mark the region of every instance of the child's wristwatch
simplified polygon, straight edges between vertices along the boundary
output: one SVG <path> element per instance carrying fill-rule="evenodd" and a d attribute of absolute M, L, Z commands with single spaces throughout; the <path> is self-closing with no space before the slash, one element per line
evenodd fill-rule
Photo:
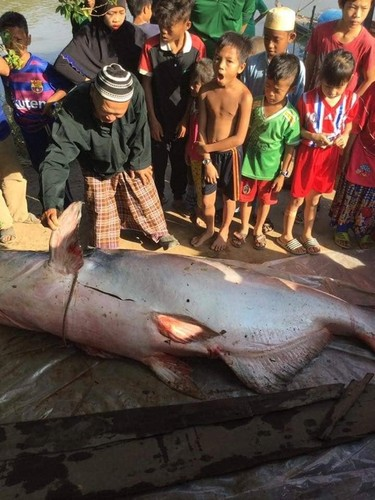
<path fill-rule="evenodd" d="M 280 175 L 285 176 L 283 177 L 288 178 L 289 176 L 289 172 L 287 171 L 280 171 Z"/>
<path fill-rule="evenodd" d="M 210 158 L 208 159 L 203 159 L 202 161 L 202 165 L 205 166 L 206 166 L 211 163 L 211 159 Z"/>

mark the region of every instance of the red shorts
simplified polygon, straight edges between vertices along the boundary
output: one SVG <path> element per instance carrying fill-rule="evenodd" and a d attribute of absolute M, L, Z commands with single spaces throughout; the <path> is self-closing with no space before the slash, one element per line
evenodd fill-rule
<path fill-rule="evenodd" d="M 256 198 L 260 201 L 265 205 L 272 205 L 277 204 L 277 198 L 278 194 L 272 188 L 273 180 L 258 180 L 252 179 L 245 177 L 241 177 L 240 194 L 239 202 L 253 202 Z"/>
<path fill-rule="evenodd" d="M 291 195 L 295 198 L 304 198 L 312 191 L 319 193 L 331 193 L 334 189 L 336 177 L 338 169 L 340 154 L 340 149 L 335 146 L 329 147 L 325 149 L 317 148 L 312 148 L 301 144 L 298 149 L 293 174 L 293 179 L 291 189 Z"/>

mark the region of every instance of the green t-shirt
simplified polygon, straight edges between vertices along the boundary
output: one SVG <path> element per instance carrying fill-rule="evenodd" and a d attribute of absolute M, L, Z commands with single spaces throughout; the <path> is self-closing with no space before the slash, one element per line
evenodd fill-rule
<path fill-rule="evenodd" d="M 255 0 L 195 0 L 191 16 L 192 26 L 192 31 L 200 36 L 205 43 L 209 57 L 213 57 L 214 48 L 217 41 L 225 32 L 230 31 L 241 32 L 242 27 L 248 23 L 253 12 L 254 12 Z"/>
<path fill-rule="evenodd" d="M 242 169 L 242 175 L 246 177 L 261 180 L 273 180 L 278 174 L 286 145 L 297 146 L 300 140 L 300 131 L 299 116 L 297 112 L 289 102 L 281 110 L 269 117 L 264 117 L 263 96 L 254 100 L 250 124 L 250 130 L 245 152 Z"/>

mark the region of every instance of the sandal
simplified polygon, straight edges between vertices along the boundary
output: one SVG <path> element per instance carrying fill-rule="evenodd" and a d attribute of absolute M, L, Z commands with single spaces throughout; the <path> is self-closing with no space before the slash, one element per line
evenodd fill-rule
<path fill-rule="evenodd" d="M 23 221 L 23 223 L 30 224 L 36 224 L 41 222 L 39 218 L 34 215 L 33 213 L 29 213 L 27 219 Z"/>
<path fill-rule="evenodd" d="M 301 240 L 302 245 L 304 246 L 307 251 L 308 254 L 313 255 L 320 253 L 321 249 L 317 239 L 312 237 L 313 238 L 308 238 L 307 240 L 303 241 Z"/>
<path fill-rule="evenodd" d="M 352 248 L 352 246 L 350 238 L 348 232 L 344 231 L 336 231 L 334 234 L 334 240 L 335 244 L 344 249 L 348 249 Z"/>
<path fill-rule="evenodd" d="M 303 255 L 307 253 L 306 248 L 295 238 L 292 239 L 287 242 L 284 242 L 280 237 L 276 239 L 276 243 L 285 250 L 290 253 L 294 255 Z"/>
<path fill-rule="evenodd" d="M 159 244 L 164 250 L 168 250 L 177 246 L 180 244 L 178 240 L 172 235 L 168 234 L 169 235 L 164 236 L 159 239 Z"/>
<path fill-rule="evenodd" d="M 0 245 L 6 246 L 7 245 L 11 244 L 16 238 L 15 229 L 12 227 L 9 228 L 5 229 L 0 229 Z"/>
<path fill-rule="evenodd" d="M 254 240 L 253 243 L 253 248 L 257 250 L 261 250 L 265 249 L 267 240 L 265 235 L 263 234 L 259 235 L 253 235 Z"/>
<path fill-rule="evenodd" d="M 263 234 L 268 234 L 266 233 L 270 232 L 274 230 L 274 225 L 270 219 L 268 217 L 262 227 L 262 230 Z"/>
<path fill-rule="evenodd" d="M 246 242 L 247 235 L 243 234 L 245 233 L 238 232 L 234 232 L 231 240 L 231 244 L 236 248 L 239 248 L 243 246 Z"/>
<path fill-rule="evenodd" d="M 370 235 L 365 235 L 360 239 L 358 244 L 361 249 L 367 249 L 371 248 L 375 245 L 375 241 L 373 239 Z"/>

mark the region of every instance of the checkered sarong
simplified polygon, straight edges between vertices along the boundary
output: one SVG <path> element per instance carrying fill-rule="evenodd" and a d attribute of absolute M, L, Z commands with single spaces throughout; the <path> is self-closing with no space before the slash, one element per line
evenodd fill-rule
<path fill-rule="evenodd" d="M 119 247 L 120 233 L 121 229 L 132 229 L 141 231 L 157 243 L 162 236 L 168 235 L 165 218 L 153 180 L 144 186 L 138 177 L 132 179 L 127 172 L 118 173 L 108 179 L 103 179 L 91 175 L 84 170 L 85 194 L 85 200 L 90 221 L 90 231 L 89 244 L 98 248 L 107 249 L 115 249 Z"/>

